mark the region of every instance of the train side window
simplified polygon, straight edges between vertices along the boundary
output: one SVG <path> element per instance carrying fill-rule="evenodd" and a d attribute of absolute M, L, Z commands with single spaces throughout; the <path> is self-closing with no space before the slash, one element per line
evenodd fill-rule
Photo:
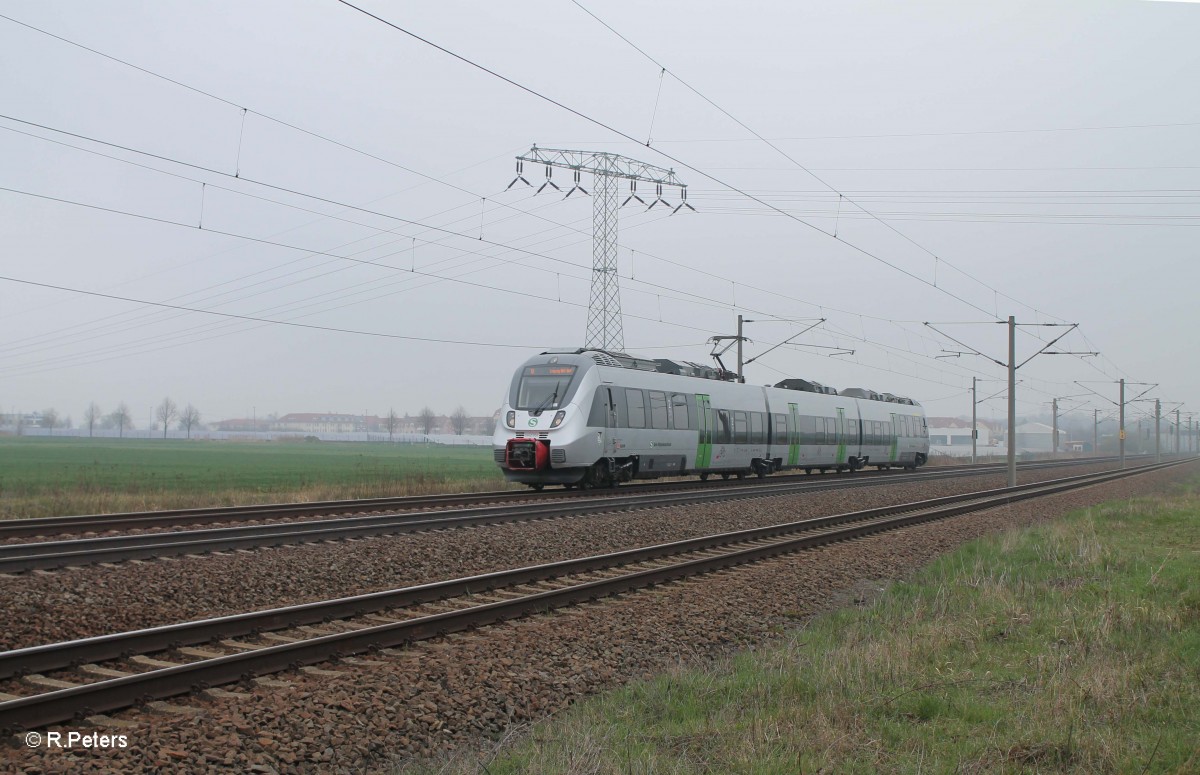
<path fill-rule="evenodd" d="M 651 423 L 651 427 L 658 429 L 666 429 L 669 427 L 667 397 L 664 392 L 654 391 L 649 391 L 649 400 Z"/>
<path fill-rule="evenodd" d="M 690 423 L 687 399 L 685 395 L 676 393 L 671 396 L 673 419 L 673 428 L 680 430 L 690 430 Z"/>
<path fill-rule="evenodd" d="M 750 414 L 750 431 L 751 433 L 750 442 L 756 444 L 765 443 L 765 432 L 763 414 L 758 412 L 754 412 Z"/>
<path fill-rule="evenodd" d="M 787 416 L 783 414 L 774 414 L 774 442 L 780 444 L 792 442 L 788 439 L 787 430 Z"/>
<path fill-rule="evenodd" d="M 735 411 L 733 414 L 733 420 L 734 438 L 733 443 L 738 444 L 742 444 L 747 443 L 747 419 L 746 412 L 742 411 Z"/>
<path fill-rule="evenodd" d="M 718 437 L 715 441 L 718 443 L 732 443 L 732 427 L 729 412 L 728 410 L 716 410 L 718 423 Z"/>
<path fill-rule="evenodd" d="M 816 443 L 816 419 L 811 416 L 802 416 L 799 417 L 800 426 L 799 430 L 800 434 L 800 443 L 806 445 L 811 445 Z"/>
<path fill-rule="evenodd" d="M 834 421 L 832 418 L 824 418 L 824 434 L 823 443 L 831 444 L 835 442 L 836 437 Z"/>
<path fill-rule="evenodd" d="M 646 424 L 645 401 L 643 392 L 639 389 L 625 389 L 628 407 L 628 419 L 630 428 L 645 428 Z"/>

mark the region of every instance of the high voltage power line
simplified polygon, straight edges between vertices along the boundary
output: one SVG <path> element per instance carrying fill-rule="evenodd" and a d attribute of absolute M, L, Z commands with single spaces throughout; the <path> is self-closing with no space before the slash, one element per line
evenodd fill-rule
<path fill-rule="evenodd" d="M 378 216 L 398 220 L 407 223 L 424 227 L 429 230 L 440 231 L 450 236 L 457 236 L 469 239 L 469 235 L 440 227 L 436 227 L 384 213 L 340 202 L 294 190 L 281 187 L 244 177 L 237 180 L 247 182 L 282 191 L 291 194 L 311 198 L 351 210 L 356 210 Z M 119 146 L 100 139 L 74 133 L 66 132 L 53 127 L 37 124 L 38 128 L 70 135 L 79 139 L 119 148 L 129 152 L 152 156 L 160 160 L 200 169 L 211 174 L 234 177 L 228 173 L 217 170 L 179 161 L 169 157 L 147 153 L 138 149 L 127 146 Z M 204 185 L 203 181 L 185 176 L 142 165 L 127 159 L 124 159 L 77 146 L 68 143 L 64 143 L 35 135 L 30 135 L 39 139 L 46 140 L 78 150 L 95 154 L 121 162 L 127 163 L 157 172 L 196 183 L 200 185 Z M 306 212 L 317 212 L 293 204 L 248 193 L 212 184 L 206 184 L 225 191 L 239 195 L 247 196 L 283 206 L 302 210 Z M 504 246 L 509 249 L 524 252 L 528 254 L 567 264 L 575 268 L 580 268 L 579 265 L 554 257 L 520 248 L 514 248 L 510 246 Z M 808 304 L 815 307 L 820 305 L 799 299 L 763 289 L 759 289 L 755 286 L 743 283 L 743 287 L 754 288 L 793 301 Z M 693 301 L 702 300 L 718 306 L 726 306 L 724 302 L 695 294 L 686 294 L 694 298 L 683 301 Z M 635 282 L 657 288 L 659 292 L 652 295 L 661 295 L 661 291 L 670 291 L 676 289 L 668 289 L 660 285 L 648 283 L 644 280 L 629 278 Z M 33 123 L 8 116 L 2 116 L 9 119 L 27 124 Z M 349 222 L 368 228 L 378 228 L 355 221 Z M 761 314 L 773 314 L 765 311 L 746 308 Z M 730 282 L 734 281 L 709 273 L 704 273 Z M 342 220 L 347 220 L 337 217 L 321 213 L 322 216 Z M 680 265 L 675 262 L 657 257 L 659 259 L 675 265 Z M 485 240 L 485 241 L 498 246 L 502 244 Z M 562 226 L 555 221 L 549 221 L 557 226 Z M 648 291 L 639 291 L 648 294 L 653 293 Z M 190 226 L 190 224 L 180 224 L 176 225 Z M 846 314 L 857 314 L 852 312 L 846 312 Z"/>
<path fill-rule="evenodd" d="M 324 140 L 341 147 L 377 160 L 395 167 L 418 175 L 435 182 L 445 183 L 442 181 L 410 168 L 379 156 L 361 150 L 349 145 L 312 131 L 267 114 L 251 109 L 244 107 L 238 103 L 219 96 L 169 77 L 131 63 L 127 61 L 105 53 L 93 48 L 86 46 L 28 24 L 0 14 L 0 18 L 4 18 L 29 29 L 56 39 L 68 44 L 82 49 L 123 65 L 130 67 L 153 77 L 161 79 L 181 87 L 239 109 L 243 111 L 243 118 L 246 113 L 249 112 L 268 120 L 293 129 L 317 138 Z M 368 15 L 390 26 L 408 34 L 446 53 L 483 70 L 543 99 L 545 99 L 567 110 L 611 131 L 617 131 L 598 121 L 582 114 L 545 96 L 493 72 L 442 47 L 425 40 L 395 25 L 358 8 L 349 3 L 343 3 Z M 850 243 L 841 240 L 842 242 L 867 255 L 891 266 L 890 263 Z M 905 270 L 895 267 L 900 271 L 911 276 L 932 287 L 937 287 L 922 278 L 912 275 Z M 478 195 L 463 188 L 446 183 L 446 185 L 474 196 Z M 734 187 L 728 186 L 715 178 L 701 171 L 697 171 L 711 179 L 734 190 L 739 190 Z M 987 311 L 968 302 L 964 302 L 987 314 Z M 949 292 L 944 289 L 939 289 L 944 293 L 959 298 L 954 294 Z M 654 257 L 672 264 L 679 265 L 660 257 Z M 774 293 L 763 289 L 757 289 L 769 293 Z M 804 223 L 813 228 L 817 228 L 811 224 Z M 704 273 L 710 276 L 717 276 L 706 272 Z M 727 281 L 734 282 L 728 278 L 723 278 Z M 746 287 L 753 287 L 746 284 L 742 284 Z M 678 77 L 673 74 L 671 75 L 678 80 Z M 851 311 L 846 314 L 856 314 Z M 803 303 L 807 303 L 802 300 L 798 300 Z M 665 67 L 662 71 L 666 72 Z M 688 86 L 689 89 L 693 87 Z"/>
<path fill-rule="evenodd" d="M 146 73 L 163 79 L 184 87 L 213 98 L 220 101 L 233 106 L 241 108 L 235 103 L 230 101 L 195 88 L 174 80 L 158 74 L 139 67 L 115 58 L 101 52 L 94 50 L 96 49 L 91 49 L 85 46 L 81 46 L 78 44 L 55 35 L 53 35 L 42 30 L 38 30 L 36 31 L 42 32 L 63 41 L 80 47 L 92 52 L 113 60 L 113 61 L 117 61 L 139 70 Z M 359 153 L 366 153 L 353 148 L 352 147 L 338 141 L 325 137 L 291 124 L 287 122 L 259 113 L 256 111 L 249 111 L 255 113 L 255 115 L 258 115 L 269 120 L 274 121 L 281 124 L 292 128 L 298 131 L 300 131 L 313 136 L 318 137 L 324 140 L 326 140 L 339 146 L 345 148 L 352 150 Z M 377 159 L 382 162 L 390 164 L 399 168 L 404 169 L 415 174 L 417 174 L 440 183 L 444 183 L 444 182 L 423 174 L 415 171 L 391 161 L 380 157 L 375 156 L 371 154 L 364 154 Z M 806 302 L 800 299 L 796 299 L 793 297 L 789 297 L 783 294 L 779 294 L 769 290 L 765 289 L 755 289 L 767 293 L 771 293 L 782 298 L 786 298 L 793 301 L 798 301 L 802 303 L 809 304 L 815 307 L 819 307 L 822 305 L 818 305 L 811 302 Z M 668 260 L 669 259 L 664 259 L 660 257 L 654 256 L 652 254 L 644 253 L 647 257 L 655 258 L 659 260 L 665 261 L 669 263 L 675 263 Z M 473 196 L 478 196 L 478 195 L 456 186 L 450 186 L 452 187 L 469 194 Z M 722 279 L 729 282 L 737 282 L 726 278 L 720 278 L 720 276 L 705 272 L 705 274 Z M 920 356 L 921 357 L 928 357 L 914 351 L 909 350 L 908 352 L 911 354 Z M 878 318 L 874 316 L 867 316 L 872 319 L 877 320 L 888 320 L 885 318 Z M 742 283 L 738 283 L 747 288 L 754 288 L 750 284 Z M 309 196 L 309 195 L 298 192 L 288 192 L 303 196 Z M 840 310 L 845 313 L 853 315 L 858 314 L 850 311 Z M 926 284 L 930 284 L 928 282 L 919 277 L 915 278 Z M 556 259 L 552 257 L 544 256 L 542 257 L 547 258 L 553 260 L 557 260 L 561 261 L 561 259 Z M 34 28 L 29 25 L 25 25 L 21 22 L 16 22 L 18 23 L 36 30 L 37 28 Z M 979 309 L 987 314 L 991 314 L 981 308 L 976 307 L 976 309 Z M 335 203 L 330 200 L 323 200 L 331 203 L 338 204 L 341 206 L 340 203 Z M 379 215 L 384 215 L 384 217 L 392 218 L 395 216 L 390 216 L 382 214 Z M 244 194 L 244 192 L 233 191 L 233 193 Z M 286 206 L 291 206 L 284 203 L 275 202 L 278 204 L 282 204 Z M 966 301 L 960 298 L 959 300 L 969 304 L 971 303 Z M 294 246 L 288 246 L 297 249 L 301 249 Z M 337 258 L 343 258 L 345 257 L 339 256 L 334 256 Z M 513 249 L 508 246 L 502 246 L 506 248 Z M 324 214 L 320 214 L 324 217 L 329 217 Z M 218 172 L 215 174 L 227 174 Z M 772 314 L 770 313 L 766 313 L 764 312 L 760 314 Z M 271 200 L 267 199 L 266 201 L 274 201 L 276 200 Z M 913 333 L 906 330 L 906 333 Z M 248 109 L 240 108 L 244 111 Z M 555 224 L 559 226 L 562 226 L 562 224 Z M 447 278 L 442 278 L 438 277 L 438 279 L 445 279 Z M 837 309 L 835 308 L 825 308 L 828 309 Z M 238 175 L 235 171 L 235 177 Z M 288 189 L 279 189 L 286 191 Z M 364 226 L 366 224 L 358 224 Z M 500 245 L 500 243 L 496 243 L 494 244 Z M 451 51 L 446 53 L 452 53 Z M 700 174 L 706 174 L 701 172 Z M 313 210 L 308 212 L 314 212 Z M 555 223 L 552 220 L 551 223 Z M 660 322 L 666 322 L 665 320 Z M 8 17 L 2 17 L 5 18 L 10 18 Z M 12 21 L 16 21 L 11 19 L 10 19 Z M 175 163 L 180 163 L 179 161 Z M 523 210 L 519 212 L 524 212 Z M 810 225 L 809 223 L 805 225 Z M 371 226 L 367 228 L 372 228 Z M 457 236 L 462 236 L 461 234 Z M 889 263 L 885 261 L 884 263 Z M 370 261 L 366 263 L 371 263 Z M 905 271 L 901 269 L 900 271 Z M 953 293 L 949 295 L 954 295 Z M 894 322 L 899 322 L 895 321 L 891 321 Z M 315 197 L 319 199 L 319 197 Z M 513 84 L 516 85 L 520 84 Z M 473 64 L 475 63 L 470 63 Z M 520 87 L 523 88 L 525 87 Z M 542 95 L 537 95 L 540 96 Z M 598 123 L 600 122 L 595 122 Z M 175 160 L 170 160 L 173 161 Z M 719 182 L 721 181 L 716 181 Z M 446 184 L 449 185 L 451 184 Z M 943 289 L 938 289 L 941 290 Z M 722 304 L 723 306 L 723 301 Z M 973 306 L 975 305 L 970 305 Z"/>

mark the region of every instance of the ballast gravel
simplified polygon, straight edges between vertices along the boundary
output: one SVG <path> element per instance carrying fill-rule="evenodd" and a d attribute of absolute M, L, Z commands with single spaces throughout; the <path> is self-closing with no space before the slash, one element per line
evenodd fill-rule
<path fill-rule="evenodd" d="M 246 772 L 386 772 L 406 760 L 460 749 L 485 753 L 493 741 L 515 726 L 559 710 L 579 698 L 633 680 L 647 678 L 669 666 L 760 645 L 803 618 L 843 604 L 851 592 L 899 578 L 963 542 L 1000 529 L 1036 524 L 1074 509 L 1114 499 L 1161 492 L 1200 469 L 1192 465 L 817 549 L 480 631 L 421 643 L 392 655 L 374 655 L 318 666 L 337 675 L 291 672 L 272 675 L 271 681 L 224 687 L 243 696 L 214 699 L 194 695 L 170 701 L 200 715 L 133 710 L 114 714 L 121 729 L 95 730 L 77 725 L 43 731 L 105 731 L 126 735 L 128 747 L 105 750 L 26 748 L 22 736 L 0 750 L 0 772 L 189 772 L 219 770 Z M 814 496 L 739 501 L 722 514 L 705 514 L 706 509 L 683 509 L 681 516 L 647 512 L 610 518 L 613 523 L 633 519 L 620 530 L 609 524 L 603 538 L 579 529 L 580 520 L 510 527 L 515 531 L 539 527 L 539 536 L 569 555 L 582 553 L 572 547 L 619 537 L 630 545 L 647 543 L 635 520 L 682 529 L 689 516 L 706 525 L 692 534 L 744 526 L 780 522 L 847 508 L 813 505 Z M 514 566 L 520 542 L 505 555 L 489 556 L 485 545 L 472 549 L 463 563 L 490 561 L 497 567 Z M 947 494 L 941 482 L 916 495 L 888 490 L 885 502 Z M 471 540 L 496 541 L 491 528 L 452 534 L 461 548 Z M 143 578 L 146 599 L 167 617 L 170 603 Z M 385 542 L 369 541 L 342 547 L 305 547 L 365 551 Z M 883 492 L 854 493 L 855 509 L 870 506 L 859 498 L 883 496 Z M 425 552 L 443 534 L 419 535 Z M 406 569 L 440 567 L 425 558 Z M 130 576 L 156 568 L 145 564 Z M 74 573 L 42 578 L 70 579 Z"/>
<path fill-rule="evenodd" d="M 810 494 L 608 514 L 314 544 L 305 544 L 211 555 L 128 562 L 113 566 L 88 566 L 0 578 L 0 649 L 11 649 L 268 608 L 311 602 L 687 539 L 693 537 L 1004 486 L 1003 473 L 921 483 L 892 483 L 857 489 L 839 489 Z M 1024 483 L 1111 469 L 1111 464 L 1021 471 L 1018 482 Z"/>

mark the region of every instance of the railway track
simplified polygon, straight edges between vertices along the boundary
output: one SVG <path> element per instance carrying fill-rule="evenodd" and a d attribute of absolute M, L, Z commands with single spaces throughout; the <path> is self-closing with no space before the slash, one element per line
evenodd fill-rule
<path fill-rule="evenodd" d="M 584 499 L 639 492 L 748 487 L 759 481 L 735 479 L 703 482 L 691 479 L 665 482 L 628 484 L 618 489 L 530 491 L 501 490 L 488 492 L 274 504 L 20 519 L 0 521 L 0 546 L 12 539 L 138 530 L 161 530 L 196 525 L 281 520 L 355 513 L 371 513 L 458 508 L 501 503 Z M 1110 456 L 1068 460 L 1019 463 L 1020 470 L 1034 470 L 1038 468 L 1095 464 L 1116 460 Z M 1004 463 L 932 467 L 922 471 L 977 473 L 984 474 L 1004 469 Z M 785 482 L 839 478 L 834 475 L 775 474 L 768 481 Z M 853 475 L 853 479 L 912 477 L 911 472 L 894 471 L 862 471 Z"/>
<path fill-rule="evenodd" d="M 0 544 L 0 572 L 9 574 L 102 563 L 111 563 L 309 543 L 547 519 L 767 497 L 776 497 L 844 488 L 933 481 L 970 475 L 981 475 L 995 471 L 974 468 L 966 472 L 957 468 L 935 468 L 897 478 L 889 475 L 862 477 L 795 477 L 755 480 L 736 487 L 628 488 L 602 498 L 557 498 L 536 503 L 523 499 L 517 504 L 285 522 L 63 540 Z"/>
<path fill-rule="evenodd" d="M 1138 468 L 1090 474 L 763 527 L 377 593 L 21 649 L 0 654 L 0 730 L 19 731 L 71 720 L 354 654 L 383 650 L 425 639 L 563 607 L 841 541 L 1168 468 L 1189 461 L 1176 461 Z"/>

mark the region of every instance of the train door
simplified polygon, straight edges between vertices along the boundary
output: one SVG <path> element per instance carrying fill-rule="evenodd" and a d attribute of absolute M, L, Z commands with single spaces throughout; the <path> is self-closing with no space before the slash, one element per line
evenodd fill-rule
<path fill-rule="evenodd" d="M 600 456 L 612 455 L 616 448 L 616 440 L 612 437 L 618 426 L 616 397 L 609 385 L 600 385 L 596 390 L 596 396 L 589 422 L 596 430 L 596 439 L 600 444 Z"/>
<path fill-rule="evenodd" d="M 789 403 L 787 440 L 788 446 L 788 466 L 796 466 L 799 462 L 799 424 L 798 405 L 795 403 Z"/>
<path fill-rule="evenodd" d="M 705 469 L 711 465 L 712 451 L 712 429 L 713 419 L 710 404 L 710 395 L 696 394 L 698 441 L 697 451 L 695 457 L 697 469 Z"/>
<path fill-rule="evenodd" d="M 835 461 L 838 465 L 847 463 L 847 438 L 845 409 L 840 407 L 836 409 L 837 415 L 835 428 L 836 436 L 837 449 Z"/>

